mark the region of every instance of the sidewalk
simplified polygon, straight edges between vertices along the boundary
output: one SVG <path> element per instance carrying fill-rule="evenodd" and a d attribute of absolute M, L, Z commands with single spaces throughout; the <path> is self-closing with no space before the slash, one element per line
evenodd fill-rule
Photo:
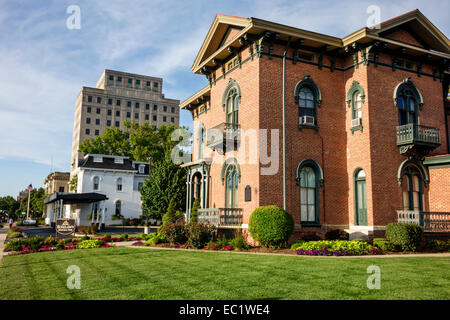
<path fill-rule="evenodd" d="M 7 224 L 1 229 L 0 230 L 0 265 L 1 267 L 3 256 L 4 243 L 5 241 L 7 232 L 9 231 L 9 225 Z"/>

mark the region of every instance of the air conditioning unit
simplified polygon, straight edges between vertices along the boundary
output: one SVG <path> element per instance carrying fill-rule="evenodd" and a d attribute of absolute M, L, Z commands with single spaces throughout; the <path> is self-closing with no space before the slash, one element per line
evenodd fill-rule
<path fill-rule="evenodd" d="M 351 124 L 352 128 L 354 127 L 361 126 L 362 124 L 362 119 L 360 118 L 355 118 L 357 119 L 352 119 Z"/>
<path fill-rule="evenodd" d="M 300 122 L 300 124 L 305 125 L 314 125 L 315 123 L 315 118 L 311 116 L 303 116 L 299 118 Z"/>

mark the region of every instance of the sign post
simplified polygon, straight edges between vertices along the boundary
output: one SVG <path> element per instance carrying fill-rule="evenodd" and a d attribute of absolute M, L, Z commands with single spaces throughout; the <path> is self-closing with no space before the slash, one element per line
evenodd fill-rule
<path fill-rule="evenodd" d="M 63 219 L 57 219 L 56 222 L 56 233 L 63 236 L 66 236 L 74 234 L 76 229 L 76 223 L 75 219 L 71 219 L 65 218 Z"/>

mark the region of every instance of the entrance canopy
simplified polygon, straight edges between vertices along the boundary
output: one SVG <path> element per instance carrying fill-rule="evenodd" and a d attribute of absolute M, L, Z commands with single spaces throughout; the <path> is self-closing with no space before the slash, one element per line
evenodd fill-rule
<path fill-rule="evenodd" d="M 45 204 L 49 204 L 58 201 L 62 200 L 64 204 L 90 203 L 100 202 L 108 199 L 106 195 L 101 194 L 97 193 L 63 193 L 57 192 L 46 198 L 44 201 Z"/>

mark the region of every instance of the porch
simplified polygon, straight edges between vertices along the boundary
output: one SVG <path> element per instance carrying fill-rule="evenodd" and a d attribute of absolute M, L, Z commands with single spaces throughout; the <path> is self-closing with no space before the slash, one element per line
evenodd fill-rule
<path fill-rule="evenodd" d="M 450 232 L 450 212 L 429 212 L 406 210 L 397 210 L 397 222 L 402 223 L 410 223 L 414 224 L 419 225 L 424 228 L 424 231 L 429 232 Z"/>
<path fill-rule="evenodd" d="M 201 223 L 208 223 L 215 226 L 219 228 L 238 228 L 242 226 L 243 220 L 242 208 L 207 208 L 203 209 L 198 209 L 198 221 Z"/>

